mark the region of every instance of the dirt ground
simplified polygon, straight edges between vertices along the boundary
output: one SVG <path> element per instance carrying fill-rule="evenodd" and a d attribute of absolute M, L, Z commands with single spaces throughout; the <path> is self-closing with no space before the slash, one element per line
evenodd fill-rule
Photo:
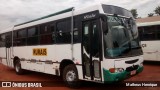
<path fill-rule="evenodd" d="M 43 81 L 52 82 L 51 84 L 55 86 L 51 87 L 47 87 L 37 88 L 2 88 L 1 86 L 0 90 L 71 90 L 71 88 L 66 87 L 61 78 L 61 77 L 51 75 L 40 73 L 34 72 L 30 72 L 23 75 L 17 75 L 14 70 L 14 69 L 7 67 L 1 64 L 0 65 L 0 81 L 41 81 L 39 82 Z M 144 68 L 143 72 L 139 74 L 136 76 L 130 78 L 124 81 L 159 81 L 160 83 L 160 64 L 156 64 L 159 63 L 160 63 L 160 62 L 145 62 L 144 64 Z M 112 86 L 101 84 L 99 84 L 91 82 L 83 82 L 83 84 L 81 88 L 78 89 L 81 90 L 160 90 L 160 87 L 127 87 L 123 86 L 125 87 Z"/>

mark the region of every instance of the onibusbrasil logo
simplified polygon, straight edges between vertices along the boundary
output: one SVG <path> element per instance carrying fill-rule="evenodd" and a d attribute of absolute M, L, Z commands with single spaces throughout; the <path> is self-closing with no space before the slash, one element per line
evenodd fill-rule
<path fill-rule="evenodd" d="M 42 84 L 41 83 L 37 83 L 25 82 L 2 82 L 2 87 L 42 87 Z"/>

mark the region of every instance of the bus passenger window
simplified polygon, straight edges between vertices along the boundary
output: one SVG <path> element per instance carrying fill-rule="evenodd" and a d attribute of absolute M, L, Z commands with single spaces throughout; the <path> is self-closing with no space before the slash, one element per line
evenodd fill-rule
<path fill-rule="evenodd" d="M 38 37 L 37 36 L 35 37 L 29 37 L 27 40 L 27 45 L 37 45 L 38 43 Z"/>
<path fill-rule="evenodd" d="M 35 27 L 31 27 L 33 28 L 29 28 L 28 31 L 28 37 L 30 37 L 38 35 L 38 29 Z"/>
<path fill-rule="evenodd" d="M 18 38 L 22 38 L 27 36 L 27 32 L 25 28 L 24 30 L 19 30 L 17 34 L 18 34 Z"/>
<path fill-rule="evenodd" d="M 27 45 L 37 45 L 38 43 L 38 31 L 37 27 L 32 27 L 28 29 L 28 36 L 27 41 Z"/>
<path fill-rule="evenodd" d="M 139 37 L 142 42 L 143 39 L 143 27 L 138 27 Z"/>
<path fill-rule="evenodd" d="M 62 32 L 58 33 L 57 32 L 56 38 L 56 42 L 59 43 L 71 43 L 71 33 L 70 32 L 64 33 L 60 33 Z"/>
<path fill-rule="evenodd" d="M 13 38 L 17 38 L 17 31 L 14 31 L 13 34 Z"/>
<path fill-rule="evenodd" d="M 22 46 L 26 45 L 27 31 L 26 29 L 21 29 L 23 30 L 19 30 L 16 32 L 15 30 L 14 35 L 15 38 L 14 39 L 14 46 Z"/>
<path fill-rule="evenodd" d="M 158 25 L 156 26 L 157 34 L 157 39 L 160 40 L 160 25 Z"/>
<path fill-rule="evenodd" d="M 71 43 L 71 24 L 70 20 L 63 20 L 65 21 L 58 22 L 56 26 L 56 43 Z"/>
<path fill-rule="evenodd" d="M 0 47 L 5 47 L 5 34 L 1 34 L 0 37 Z"/>
<path fill-rule="evenodd" d="M 53 43 L 53 39 L 51 38 L 53 38 L 52 34 L 47 34 L 49 35 L 41 35 L 40 38 L 40 44 L 52 44 Z"/>
<path fill-rule="evenodd" d="M 16 39 L 16 43 L 17 41 L 16 46 L 22 46 L 26 45 L 26 38 L 19 38 L 21 39 Z"/>
<path fill-rule="evenodd" d="M 144 27 L 143 34 L 143 40 L 155 40 L 156 38 L 156 30 L 151 28 L 153 28 L 153 26 L 146 26 L 148 27 Z"/>
<path fill-rule="evenodd" d="M 49 25 L 51 24 L 42 24 L 44 25 L 40 25 L 40 34 L 48 34 L 54 32 L 54 24 Z"/>
<path fill-rule="evenodd" d="M 54 24 L 49 25 L 51 24 L 44 24 L 40 26 L 40 44 L 51 44 L 55 42 L 55 41 L 54 37 L 55 39 L 54 35 L 55 37 L 54 32 Z"/>

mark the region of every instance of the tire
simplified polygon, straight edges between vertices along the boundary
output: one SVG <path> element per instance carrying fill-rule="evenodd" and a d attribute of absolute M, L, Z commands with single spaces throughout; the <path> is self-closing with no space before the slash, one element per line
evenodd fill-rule
<path fill-rule="evenodd" d="M 21 67 L 20 59 L 19 61 L 18 59 L 15 63 L 14 69 L 15 67 L 16 74 L 20 75 L 24 74 L 24 71 Z"/>
<path fill-rule="evenodd" d="M 81 83 L 78 77 L 78 73 L 76 68 L 75 65 L 71 64 L 67 66 L 66 66 L 63 71 L 63 79 L 66 85 L 71 88 L 76 88 L 80 87 Z"/>

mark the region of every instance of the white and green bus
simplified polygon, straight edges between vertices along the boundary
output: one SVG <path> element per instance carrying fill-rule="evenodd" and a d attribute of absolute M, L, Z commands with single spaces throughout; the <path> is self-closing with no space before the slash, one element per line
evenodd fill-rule
<path fill-rule="evenodd" d="M 16 25 L 9 29 L 0 31 L 0 61 L 7 66 L 15 68 L 16 74 L 22 74 L 26 70 L 40 72 L 55 75 L 62 76 L 65 83 L 69 86 L 74 87 L 79 85 L 80 80 L 92 81 L 100 83 L 114 82 L 123 80 L 139 73 L 143 71 L 143 64 L 142 49 L 141 49 L 138 37 L 138 31 L 136 26 L 135 21 L 131 13 L 127 10 L 123 8 L 115 6 L 110 5 L 100 4 L 101 5 L 96 5 L 83 9 L 78 10 L 71 8 L 46 16 L 31 21 Z"/>

